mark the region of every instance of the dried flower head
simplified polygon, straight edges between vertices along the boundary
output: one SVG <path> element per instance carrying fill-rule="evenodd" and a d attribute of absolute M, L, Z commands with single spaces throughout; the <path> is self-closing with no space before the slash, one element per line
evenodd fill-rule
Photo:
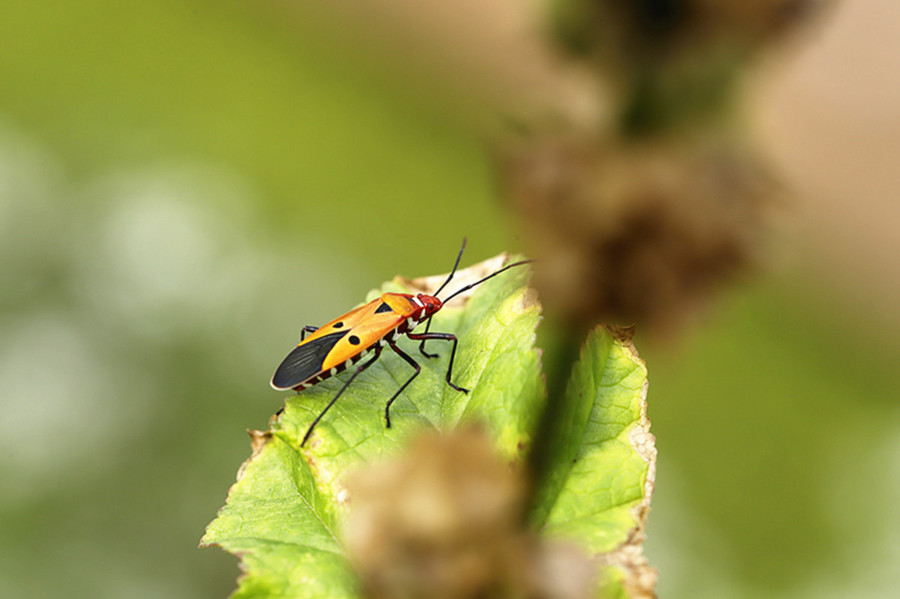
<path fill-rule="evenodd" d="M 468 429 L 444 436 L 437 434 L 425 435 L 412 444 L 409 451 L 395 460 L 361 470 L 349 481 L 350 509 L 345 529 L 346 545 L 362 578 L 365 595 L 372 598 L 392 597 L 454 599 L 485 597 L 515 597 L 524 599 L 589 598 L 595 567 L 573 547 L 545 544 L 525 528 L 523 514 L 526 486 L 520 472 L 497 458 L 485 433 L 479 429 Z"/>
<path fill-rule="evenodd" d="M 757 262 L 772 223 L 773 207 L 780 205 L 781 188 L 750 153 L 725 144 L 621 144 L 607 146 L 595 140 L 571 139 L 544 140 L 510 150 L 501 164 L 501 175 L 506 192 L 520 212 L 541 259 L 536 270 L 536 285 L 548 310 L 584 327 L 599 322 L 664 326 L 678 322 L 721 284 L 735 278 Z"/>

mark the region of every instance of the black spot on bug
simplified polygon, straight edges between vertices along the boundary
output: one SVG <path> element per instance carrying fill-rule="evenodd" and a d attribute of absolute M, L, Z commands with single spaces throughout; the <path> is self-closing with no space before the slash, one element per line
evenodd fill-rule
<path fill-rule="evenodd" d="M 360 341 L 359 337 L 355 335 L 352 335 L 348 337 L 348 341 L 353 345 L 359 345 Z"/>
<path fill-rule="evenodd" d="M 333 328 L 341 328 L 345 325 L 344 324 L 341 320 L 333 325 Z"/>
<path fill-rule="evenodd" d="M 382 303 L 376 310 L 375 313 L 381 313 L 388 312 L 392 311 L 392 309 L 387 303 L 383 302 Z"/>

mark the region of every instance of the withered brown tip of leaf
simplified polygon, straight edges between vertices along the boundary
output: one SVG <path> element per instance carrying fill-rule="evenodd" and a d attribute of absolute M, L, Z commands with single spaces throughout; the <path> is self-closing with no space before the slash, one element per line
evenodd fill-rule
<path fill-rule="evenodd" d="M 636 329 L 635 325 L 620 326 L 610 325 L 606 325 L 606 330 L 618 341 L 624 344 L 631 344 Z"/>
<path fill-rule="evenodd" d="M 264 448 L 271 439 L 273 435 L 268 431 L 263 431 L 248 429 L 246 430 L 251 440 L 251 456 L 240 465 L 237 474 L 237 482 L 242 479 L 248 466 L 252 461 Z"/>
<path fill-rule="evenodd" d="M 264 431 L 248 429 L 247 432 L 251 439 L 251 445 L 252 455 L 254 456 L 260 452 L 265 445 L 271 438 L 273 434 L 269 431 Z"/>

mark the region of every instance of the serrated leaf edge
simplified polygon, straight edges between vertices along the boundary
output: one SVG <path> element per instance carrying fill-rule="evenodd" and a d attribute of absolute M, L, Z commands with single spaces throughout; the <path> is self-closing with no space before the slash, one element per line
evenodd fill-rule
<path fill-rule="evenodd" d="M 623 576 L 622 584 L 631 599 L 651 599 L 656 597 L 655 590 L 659 572 L 652 568 L 643 552 L 643 544 L 646 538 L 645 529 L 650 508 L 650 504 L 655 485 L 657 450 L 655 446 L 655 437 L 650 431 L 647 397 L 649 388 L 649 381 L 645 378 L 640 394 L 640 416 L 629 432 L 629 444 L 647 465 L 647 470 L 642 501 L 631 509 L 635 525 L 629 532 L 626 540 L 612 551 L 597 555 L 598 563 L 603 567 L 617 569 Z M 639 355 L 633 343 L 633 327 L 618 327 L 603 325 L 608 333 L 620 343 L 634 361 L 646 371 L 646 364 Z"/>

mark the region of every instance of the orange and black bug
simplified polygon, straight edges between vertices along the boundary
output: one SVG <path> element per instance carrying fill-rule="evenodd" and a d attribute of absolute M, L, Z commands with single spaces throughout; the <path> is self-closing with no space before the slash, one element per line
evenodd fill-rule
<path fill-rule="evenodd" d="M 419 364 L 410 356 L 398 347 L 395 339 L 402 334 L 413 340 L 420 341 L 419 350 L 427 358 L 437 358 L 436 354 L 425 352 L 425 342 L 429 340 L 443 340 L 453 342 L 446 377 L 447 385 L 466 394 L 469 390 L 456 385 L 451 380 L 458 339 L 454 334 L 429 332 L 432 316 L 454 297 L 511 268 L 531 262 L 527 260 L 512 263 L 473 283 L 460 288 L 441 301 L 437 296 L 452 279 L 457 269 L 466 244 L 465 238 L 452 271 L 433 295 L 423 294 L 383 293 L 380 297 L 345 314 L 320 327 L 306 326 L 302 328 L 301 341 L 280 364 L 271 381 L 271 386 L 277 390 L 293 389 L 299 392 L 343 371 L 360 360 L 369 351 L 373 356 L 358 366 L 319 415 L 311 423 L 301 443 L 305 444 L 316 425 L 356 377 L 375 362 L 386 344 L 416 371 L 391 397 L 385 407 L 386 427 L 390 427 L 390 405 L 421 371 Z M 413 333 L 417 325 L 427 320 L 425 332 Z"/>

